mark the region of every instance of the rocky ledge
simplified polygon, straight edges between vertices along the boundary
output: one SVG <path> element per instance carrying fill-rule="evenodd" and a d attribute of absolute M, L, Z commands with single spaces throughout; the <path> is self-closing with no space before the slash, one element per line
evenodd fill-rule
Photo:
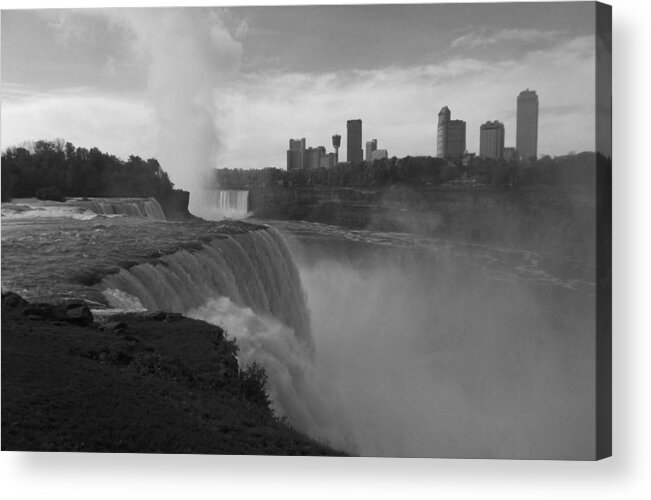
<path fill-rule="evenodd" d="M 274 415 L 263 387 L 267 376 L 257 364 L 241 371 L 236 360 L 237 346 L 221 328 L 175 314 L 155 312 L 95 318 L 85 305 L 72 303 L 57 305 L 29 303 L 11 292 L 2 294 L 2 450 L 222 454 L 304 455 L 343 455 L 300 434 Z"/>

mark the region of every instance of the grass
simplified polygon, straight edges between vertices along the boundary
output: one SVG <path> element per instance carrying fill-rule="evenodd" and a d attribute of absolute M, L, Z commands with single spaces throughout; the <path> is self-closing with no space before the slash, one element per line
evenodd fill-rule
<path fill-rule="evenodd" d="M 263 389 L 265 374 L 257 366 L 241 373 L 237 367 L 235 343 L 225 337 L 222 329 L 200 321 L 163 315 L 157 319 L 146 315 L 123 315 L 112 319 L 126 324 L 126 328 L 105 332 L 94 325 L 82 327 L 58 321 L 27 319 L 20 310 L 2 306 L 2 450 L 220 454 L 298 455 L 344 455 L 297 432 L 273 414 Z"/>

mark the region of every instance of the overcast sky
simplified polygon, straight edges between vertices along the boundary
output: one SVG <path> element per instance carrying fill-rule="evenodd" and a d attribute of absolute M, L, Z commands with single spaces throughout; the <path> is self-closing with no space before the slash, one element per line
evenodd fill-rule
<path fill-rule="evenodd" d="M 590 2 L 564 3 L 272 7 L 15 11 L 2 12 L 2 148 L 32 139 L 62 137 L 79 146 L 95 146 L 124 158 L 133 153 L 145 157 L 155 156 L 171 164 L 183 162 L 185 157 L 172 151 L 192 151 L 190 161 L 221 167 L 285 167 L 288 139 L 305 137 L 308 145 L 331 147 L 331 134 L 342 134 L 341 160 L 346 156 L 346 119 L 363 119 L 363 141 L 374 139 L 393 156 L 436 155 L 436 122 L 439 109 L 448 105 L 454 118 L 467 121 L 467 149 L 473 153 L 479 149 L 479 126 L 487 120 L 501 120 L 506 126 L 506 146 L 515 146 L 516 97 L 522 89 L 536 89 L 540 100 L 539 154 L 561 155 L 573 151 L 594 150 L 594 30 L 594 4 Z M 179 165 L 163 165 L 178 184 L 183 185 Z"/>

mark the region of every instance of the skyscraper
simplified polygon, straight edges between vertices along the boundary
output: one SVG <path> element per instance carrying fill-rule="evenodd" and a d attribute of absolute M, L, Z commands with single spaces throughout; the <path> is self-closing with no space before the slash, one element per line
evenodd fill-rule
<path fill-rule="evenodd" d="M 358 164 L 363 161 L 362 138 L 362 119 L 347 120 L 347 162 L 354 164 Z"/>
<path fill-rule="evenodd" d="M 462 120 L 451 120 L 451 110 L 446 106 L 441 109 L 438 115 L 437 140 L 437 157 L 454 157 L 461 156 L 465 153 L 466 147 L 466 122 Z"/>
<path fill-rule="evenodd" d="M 498 121 L 487 121 L 486 123 L 480 126 L 480 157 L 485 158 L 499 159 L 503 158 L 504 152 L 504 125 Z"/>
<path fill-rule="evenodd" d="M 341 136 L 338 134 L 336 134 L 332 136 L 332 141 L 333 147 L 335 151 L 334 155 L 335 155 L 334 161 L 335 165 L 338 163 L 338 152 L 341 142 Z"/>
<path fill-rule="evenodd" d="M 305 138 L 300 139 L 289 139 L 289 149 L 287 152 L 287 170 L 292 170 L 301 169 L 305 168 Z"/>
<path fill-rule="evenodd" d="M 315 147 L 317 148 L 310 147 L 305 150 L 305 168 L 309 169 L 313 169 L 321 167 L 321 159 L 325 154 L 325 147 L 321 146 Z"/>
<path fill-rule="evenodd" d="M 374 152 L 377 148 L 377 139 L 372 139 L 371 141 L 367 141 L 366 144 L 366 159 L 365 157 L 366 162 L 371 162 L 373 161 L 372 156 L 373 150 Z"/>
<path fill-rule="evenodd" d="M 538 97 L 535 91 L 531 91 L 528 89 L 519 94 L 517 101 L 517 118 L 516 141 L 516 148 L 518 157 L 522 160 L 527 160 L 533 156 L 537 156 L 538 120 L 538 114 L 539 106 Z"/>

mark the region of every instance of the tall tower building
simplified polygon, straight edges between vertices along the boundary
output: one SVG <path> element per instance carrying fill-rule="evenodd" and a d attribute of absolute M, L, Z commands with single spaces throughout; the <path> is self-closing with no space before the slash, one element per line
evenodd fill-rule
<path fill-rule="evenodd" d="M 289 149 L 287 152 L 287 170 L 294 170 L 301 169 L 305 168 L 305 138 L 300 139 L 289 139 Z"/>
<path fill-rule="evenodd" d="M 371 141 L 367 141 L 365 147 L 366 145 L 366 162 L 371 162 L 373 161 L 372 156 L 373 150 L 374 152 L 377 148 L 377 139 L 372 139 Z"/>
<path fill-rule="evenodd" d="M 504 125 L 498 121 L 487 121 L 486 123 L 480 126 L 480 157 L 485 158 L 499 159 L 503 158 L 504 152 Z"/>
<path fill-rule="evenodd" d="M 517 117 L 516 146 L 517 154 L 520 159 L 526 160 L 533 156 L 537 156 L 538 122 L 538 114 L 539 106 L 538 97 L 535 91 L 531 91 L 528 89 L 519 94 L 517 101 Z"/>
<path fill-rule="evenodd" d="M 341 142 L 341 136 L 338 134 L 336 134 L 332 136 L 332 141 L 333 147 L 335 151 L 334 156 L 335 154 L 334 160 L 335 166 L 338 162 L 338 152 Z"/>
<path fill-rule="evenodd" d="M 354 164 L 358 164 L 363 161 L 362 138 L 362 119 L 347 120 L 347 162 Z"/>
<path fill-rule="evenodd" d="M 454 157 L 461 156 L 465 153 L 466 147 L 466 122 L 462 120 L 451 120 L 451 110 L 446 106 L 441 109 L 438 115 L 437 140 L 437 157 Z"/>

